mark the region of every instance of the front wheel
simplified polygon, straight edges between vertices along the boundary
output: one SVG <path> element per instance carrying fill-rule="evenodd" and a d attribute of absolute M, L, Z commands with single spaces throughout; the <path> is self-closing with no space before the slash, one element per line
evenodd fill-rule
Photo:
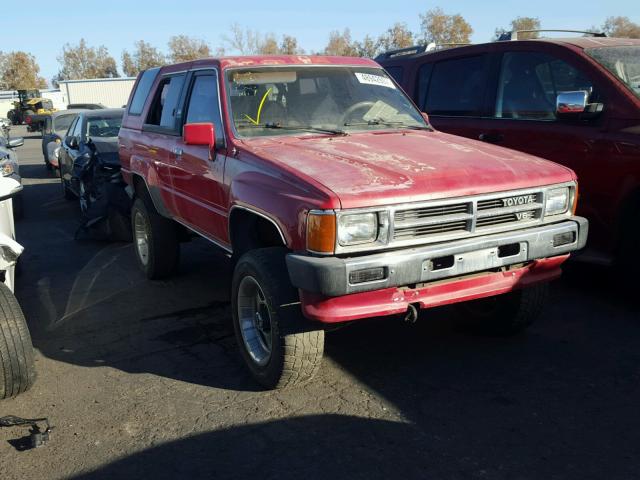
<path fill-rule="evenodd" d="M 464 324 L 474 332 L 500 336 L 510 336 L 522 332 L 534 322 L 541 314 L 548 300 L 549 288 L 547 283 L 535 285 L 505 294 L 460 304 L 460 308 Z"/>
<path fill-rule="evenodd" d="M 175 271 L 178 265 L 180 248 L 177 228 L 173 221 L 158 214 L 150 203 L 141 198 L 136 198 L 132 208 L 131 215 L 133 237 L 137 260 L 140 267 L 149 279 L 158 279 L 167 277 Z"/>
<path fill-rule="evenodd" d="M 11 291 L 4 283 L 0 283 L 0 399 L 12 397 L 29 389 L 35 380 L 34 356 L 30 334 L 22 311 L 15 297 Z"/>
<path fill-rule="evenodd" d="M 253 250 L 243 255 L 236 264 L 232 284 L 232 308 L 234 331 L 241 353 L 250 372 L 259 383 L 269 389 L 288 387 L 304 383 L 314 377 L 320 366 L 324 349 L 324 330 L 303 317 L 301 313 L 297 292 L 291 285 L 288 277 L 285 260 L 286 250 L 277 247 Z"/>

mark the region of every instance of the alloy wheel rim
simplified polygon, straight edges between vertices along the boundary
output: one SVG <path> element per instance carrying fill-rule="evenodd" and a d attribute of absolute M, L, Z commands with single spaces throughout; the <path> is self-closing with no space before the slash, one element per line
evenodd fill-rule
<path fill-rule="evenodd" d="M 134 216 L 134 233 L 137 253 L 139 258 L 143 265 L 147 266 L 149 255 L 149 244 L 147 226 L 144 218 L 140 212 L 136 212 Z"/>
<path fill-rule="evenodd" d="M 252 361 L 261 366 L 266 365 L 271 357 L 272 349 L 272 328 L 271 317 L 265 295 L 257 281 L 251 276 L 246 276 L 241 280 L 238 290 L 237 308 L 239 325 L 244 346 Z"/>

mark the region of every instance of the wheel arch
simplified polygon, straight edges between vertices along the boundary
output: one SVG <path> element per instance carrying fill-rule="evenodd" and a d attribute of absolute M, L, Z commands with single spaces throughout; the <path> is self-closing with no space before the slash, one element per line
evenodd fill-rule
<path fill-rule="evenodd" d="M 281 227 L 274 219 L 252 207 L 243 205 L 233 205 L 229 212 L 228 222 L 229 240 L 233 250 L 234 255 L 238 257 L 250 250 L 257 248 L 272 247 L 280 246 L 285 247 L 289 247 L 287 240 Z M 242 235 L 242 231 L 251 233 L 248 235 Z"/>

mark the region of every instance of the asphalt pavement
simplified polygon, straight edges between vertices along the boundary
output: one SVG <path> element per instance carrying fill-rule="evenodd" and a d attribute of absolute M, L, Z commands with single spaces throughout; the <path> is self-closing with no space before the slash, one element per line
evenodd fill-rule
<path fill-rule="evenodd" d="M 226 258 L 203 239 L 184 244 L 180 272 L 169 280 L 148 282 L 138 270 L 131 244 L 74 239 L 80 218 L 78 203 L 64 199 L 58 178 L 45 169 L 38 137 L 17 126 L 11 133 L 25 135 L 25 145 L 18 150 L 24 183 L 25 218 L 17 223 L 17 240 L 25 246 L 16 291 L 33 336 L 38 377 L 33 389 L 19 397 L 0 402 L 0 416 L 48 417 L 55 427 L 47 446 L 22 452 L 15 447 L 27 428 L 0 428 L 0 480 L 20 479 L 313 478 L 546 479 L 640 479 L 640 309 L 634 296 L 621 294 L 622 285 L 609 270 L 573 264 L 562 280 L 552 284 L 552 298 L 542 318 L 525 334 L 510 339 L 475 336 L 457 327 L 457 310 L 448 307 L 424 312 L 415 326 L 394 318 L 365 321 L 327 334 L 326 355 L 318 377 L 307 385 L 284 391 L 261 391 L 245 371 L 230 328 L 229 290 L 230 268 Z"/>

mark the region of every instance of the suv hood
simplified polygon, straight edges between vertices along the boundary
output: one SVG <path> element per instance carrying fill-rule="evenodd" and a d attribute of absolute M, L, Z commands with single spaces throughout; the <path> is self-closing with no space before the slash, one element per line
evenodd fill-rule
<path fill-rule="evenodd" d="M 245 140 L 245 144 L 256 154 L 297 173 L 301 173 L 334 192 L 340 200 L 342 208 L 355 208 L 472 195 L 547 185 L 575 180 L 575 174 L 568 168 L 527 154 L 439 132 L 417 131 L 353 133 L 344 137 L 286 137 Z"/>

